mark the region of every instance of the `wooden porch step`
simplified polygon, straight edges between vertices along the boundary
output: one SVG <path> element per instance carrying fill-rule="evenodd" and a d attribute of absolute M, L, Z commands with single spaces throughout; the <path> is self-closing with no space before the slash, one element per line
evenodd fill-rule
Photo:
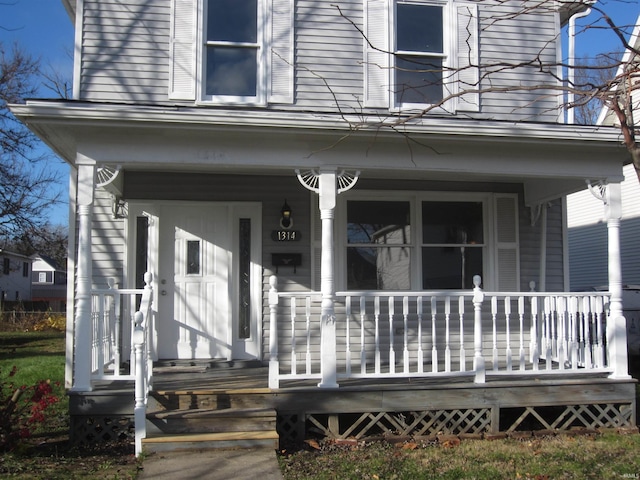
<path fill-rule="evenodd" d="M 192 390 L 153 391 L 150 396 L 147 412 L 154 413 L 166 411 L 207 410 L 247 409 L 264 408 L 271 405 L 271 399 L 272 393 L 267 389 L 258 388 L 256 389 L 214 389 Z"/>
<path fill-rule="evenodd" d="M 252 431 L 246 432 L 192 433 L 194 434 L 168 435 L 150 435 L 142 441 L 145 451 L 150 452 L 176 451 L 181 450 L 219 448 L 242 448 L 265 447 L 278 449 L 278 433 L 274 430 L 272 431 L 256 432 Z"/>
<path fill-rule="evenodd" d="M 179 434 L 198 433 L 266 431 L 276 431 L 276 410 L 268 408 L 256 408 L 244 409 L 230 408 L 220 410 L 200 409 L 161 411 L 147 414 L 147 432 L 157 434 Z"/>

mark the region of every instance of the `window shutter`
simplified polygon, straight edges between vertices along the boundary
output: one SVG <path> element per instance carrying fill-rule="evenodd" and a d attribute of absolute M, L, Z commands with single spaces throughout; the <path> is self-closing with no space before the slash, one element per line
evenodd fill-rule
<path fill-rule="evenodd" d="M 456 3 L 455 8 L 457 23 L 457 49 L 458 87 L 461 91 L 469 89 L 476 90 L 479 88 L 479 70 L 478 66 L 479 62 L 478 39 L 479 34 L 478 27 L 478 7 L 476 4 L 460 3 Z M 470 93 L 459 96 L 457 110 L 464 111 L 476 112 L 480 110 L 480 97 L 479 93 Z"/>
<path fill-rule="evenodd" d="M 495 219 L 495 256 L 497 264 L 495 271 L 497 278 L 495 285 L 498 291 L 520 291 L 519 272 L 518 223 L 518 215 L 517 196 L 513 195 L 501 195 L 495 197 L 494 203 Z"/>
<path fill-rule="evenodd" d="M 172 0 L 171 9 L 170 69 L 169 99 L 196 101 L 196 82 L 197 16 L 197 0 Z"/>
<path fill-rule="evenodd" d="M 365 24 L 364 31 L 365 35 L 364 42 L 364 106 L 372 108 L 389 108 L 389 8 L 387 0 L 365 0 Z"/>
<path fill-rule="evenodd" d="M 270 37 L 266 42 L 270 47 L 267 53 L 269 59 L 270 75 L 268 103 L 293 103 L 294 99 L 294 45 L 293 32 L 294 28 L 293 21 L 293 0 L 271 0 L 270 7 L 271 24 Z"/>

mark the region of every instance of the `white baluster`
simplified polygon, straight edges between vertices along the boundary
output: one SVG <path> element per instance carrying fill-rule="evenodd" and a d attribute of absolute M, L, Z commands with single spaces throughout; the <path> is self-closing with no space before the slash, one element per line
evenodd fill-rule
<path fill-rule="evenodd" d="M 423 317 L 423 297 L 419 296 L 417 299 L 417 318 L 418 326 L 417 324 L 418 332 L 418 349 L 417 353 L 418 373 L 423 373 L 424 369 L 423 362 L 424 362 L 423 341 L 422 327 Z"/>
<path fill-rule="evenodd" d="M 573 296 L 569 298 L 570 309 L 569 314 L 570 342 L 570 355 L 569 357 L 572 369 L 576 370 L 578 367 L 579 358 L 578 341 L 578 325 L 579 321 L 578 302 L 576 297 Z"/>
<path fill-rule="evenodd" d="M 437 341 L 436 332 L 437 308 L 436 297 L 432 295 L 431 300 L 431 310 L 432 342 L 432 372 L 438 372 L 438 360 Z"/>
<path fill-rule="evenodd" d="M 519 357 L 519 370 L 525 370 L 525 360 L 524 337 L 524 317 L 525 313 L 524 302 L 524 297 L 520 296 L 518 300 L 518 310 L 519 322 L 520 334 Z"/>
<path fill-rule="evenodd" d="M 379 375 L 381 371 L 380 366 L 381 362 L 380 347 L 380 336 L 379 325 L 380 305 L 380 301 L 377 295 L 374 299 L 374 305 L 375 335 L 375 373 Z"/>
<path fill-rule="evenodd" d="M 486 375 L 485 361 L 483 353 L 482 324 L 482 304 L 484 300 L 484 294 L 480 288 L 481 278 L 479 275 L 475 275 L 473 279 L 474 283 L 474 293 L 473 297 L 474 309 L 474 357 L 475 383 L 485 383 Z"/>
<path fill-rule="evenodd" d="M 539 356 L 538 325 L 538 297 L 531 297 L 531 332 L 530 353 L 531 361 L 533 366 L 533 370 L 536 371 L 539 369 Z"/>
<path fill-rule="evenodd" d="M 507 371 L 512 371 L 512 354 L 511 345 L 510 324 L 511 306 L 511 302 L 510 297 L 505 297 L 504 301 L 504 305 L 506 336 L 506 365 Z"/>
<path fill-rule="evenodd" d="M 296 297 L 291 297 L 290 302 L 290 311 L 291 333 L 290 341 L 291 345 L 291 374 L 297 374 L 296 344 L 295 322 L 296 318 Z"/>
<path fill-rule="evenodd" d="M 557 325 L 557 330 L 558 338 L 557 342 L 558 346 L 558 361 L 560 370 L 565 369 L 566 355 L 566 300 L 562 297 L 558 297 L 556 301 L 556 309 L 558 317 Z"/>
<path fill-rule="evenodd" d="M 445 299 L 445 372 L 451 372 L 451 361 L 450 338 L 450 323 L 451 305 L 450 298 L 448 295 Z"/>
<path fill-rule="evenodd" d="M 583 328 L 582 339 L 583 360 L 585 368 L 589 369 L 593 368 L 591 336 L 592 326 L 592 314 L 590 306 L 590 299 L 587 295 L 582 298 L 582 312 L 583 316 L 582 321 Z"/>
<path fill-rule="evenodd" d="M 394 329 L 393 322 L 395 313 L 394 308 L 394 299 L 393 295 L 388 297 L 389 321 L 389 373 L 395 373 L 395 361 L 394 338 Z"/>
<path fill-rule="evenodd" d="M 596 356 L 597 362 L 597 366 L 601 368 L 606 367 L 606 352 L 604 348 L 603 341 L 603 333 L 602 318 L 604 310 L 603 297 L 599 296 L 595 296 L 595 309 L 597 321 L 596 331 L 597 329 L 596 344 L 597 342 L 596 350 L 597 354 Z"/>
<path fill-rule="evenodd" d="M 361 373 L 366 375 L 366 358 L 365 335 L 366 306 L 366 297 L 361 295 L 360 300 L 360 357 Z"/>
<path fill-rule="evenodd" d="M 347 296 L 345 301 L 346 313 L 346 350 L 345 354 L 346 358 L 346 374 L 348 378 L 351 374 L 351 359 L 350 336 L 350 326 L 352 313 L 351 310 L 351 297 Z"/>
<path fill-rule="evenodd" d="M 305 365 L 307 375 L 311 374 L 312 357 L 311 350 L 311 297 L 307 295 L 306 300 L 305 312 L 306 318 L 306 365 Z"/>
<path fill-rule="evenodd" d="M 499 361 L 498 357 L 497 332 L 497 322 L 498 304 L 498 300 L 496 296 L 491 297 L 492 326 L 492 342 L 493 346 L 492 353 L 492 367 L 494 371 L 498 371 L 498 365 Z"/>
<path fill-rule="evenodd" d="M 408 375 L 409 372 L 409 361 L 408 334 L 409 299 L 406 295 L 403 298 L 403 340 L 404 344 L 403 355 L 403 372 Z"/>
<path fill-rule="evenodd" d="M 458 299 L 459 326 L 459 330 L 460 346 L 459 350 L 460 364 L 460 371 L 462 372 L 466 371 L 466 355 L 464 345 L 464 324 L 465 304 L 465 300 L 464 296 L 460 296 Z"/>

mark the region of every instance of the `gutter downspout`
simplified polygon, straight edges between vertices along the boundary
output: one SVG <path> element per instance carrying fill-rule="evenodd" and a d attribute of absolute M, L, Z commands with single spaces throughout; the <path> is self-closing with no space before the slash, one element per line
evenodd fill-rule
<path fill-rule="evenodd" d="M 587 8 L 587 10 L 572 15 L 569 20 L 568 35 L 568 60 L 567 83 L 569 89 L 573 88 L 575 79 L 575 34 L 576 20 L 588 16 L 591 12 L 591 8 Z M 575 109 L 571 106 L 575 99 L 575 95 L 572 91 L 568 91 L 567 98 L 567 124 L 574 124 L 575 120 Z"/>

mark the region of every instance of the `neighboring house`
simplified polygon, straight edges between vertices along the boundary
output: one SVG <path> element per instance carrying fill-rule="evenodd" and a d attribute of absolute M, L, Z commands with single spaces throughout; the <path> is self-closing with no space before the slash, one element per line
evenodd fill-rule
<path fill-rule="evenodd" d="M 33 256 L 32 275 L 32 297 L 33 301 L 46 302 L 50 310 L 56 312 L 65 312 L 67 299 L 67 272 L 60 267 L 54 259 L 40 255 Z"/>
<path fill-rule="evenodd" d="M 567 203 L 570 283 L 572 291 L 578 291 L 607 287 L 608 283 L 607 269 L 608 247 L 606 220 L 601 209 L 601 201 L 596 197 L 600 194 L 599 185 L 594 185 L 590 188 L 567 196 Z M 624 294 L 624 303 L 628 324 L 628 336 L 630 351 L 636 355 L 640 354 L 640 260 L 636 241 L 640 236 L 640 182 L 633 166 L 629 163 L 623 167 L 624 180 L 621 185 L 622 211 L 620 221 L 620 250 L 622 283 L 625 287 Z M 610 109 L 605 107 L 599 116 L 598 124 L 619 127 L 619 121 Z M 633 56 L 630 50 L 623 57 L 617 75 L 620 76 L 632 66 L 636 71 L 638 59 Z M 640 16 L 629 40 L 630 45 L 640 48 Z M 640 92 L 637 86 L 630 90 L 634 112 L 640 112 Z M 639 80 L 630 80 L 637 84 Z M 640 364 L 634 370 L 640 370 Z"/>
<path fill-rule="evenodd" d="M 479 433 L 522 428 L 524 418 L 537 422 L 561 410 L 564 419 L 543 420 L 542 428 L 635 425 L 635 387 L 627 369 L 618 254 L 608 258 L 610 292 L 570 295 L 564 196 L 583 188 L 586 180 L 605 183 L 609 237 L 617 242 L 622 165 L 628 158 L 615 129 L 560 124 L 560 99 L 554 92 L 526 87 L 555 78 L 527 65 L 507 71 L 499 66 L 504 59 L 553 63 L 561 56 L 560 28 L 581 2 L 554 2 L 554 8 L 532 8 L 524 15 L 512 15 L 521 1 L 385 0 L 312 1 L 308 0 L 85 0 L 65 3 L 77 29 L 73 100 L 35 100 L 11 107 L 14 113 L 71 165 L 71 252 L 68 273 L 74 275 L 73 312 L 69 313 L 67 374 L 74 435 L 96 438 L 116 424 L 101 419 L 126 414 L 119 382 L 137 376 L 136 413 L 166 405 L 232 405 L 228 376 L 204 397 L 205 377 L 200 366 L 219 360 L 265 364 L 256 395 L 277 412 L 279 436 L 304 436 L 307 422 L 331 436 L 348 435 L 367 418 L 368 428 L 416 433 Z M 144 348 L 157 365 L 186 365 L 194 370 L 166 388 L 155 378 L 153 398 L 146 398 Z M 129 321 L 146 272 L 152 273 L 137 328 Z M 156 430 L 164 431 L 169 420 L 147 416 Z M 149 449 L 157 442 L 158 431 L 145 440 Z M 145 423 L 137 416 L 136 430 L 142 438 Z M 425 87 L 425 62 L 433 81 Z M 495 91 L 475 92 L 476 82 Z M 426 116 L 414 112 L 437 104 Z M 525 86 L 510 93 L 500 86 Z M 479 71 L 477 64 L 498 66 Z"/>
<path fill-rule="evenodd" d="M 0 302 L 12 302 L 29 301 L 32 299 L 31 278 L 32 259 L 30 257 L 0 249 L 0 259 L 1 263 L 0 278 Z"/>

